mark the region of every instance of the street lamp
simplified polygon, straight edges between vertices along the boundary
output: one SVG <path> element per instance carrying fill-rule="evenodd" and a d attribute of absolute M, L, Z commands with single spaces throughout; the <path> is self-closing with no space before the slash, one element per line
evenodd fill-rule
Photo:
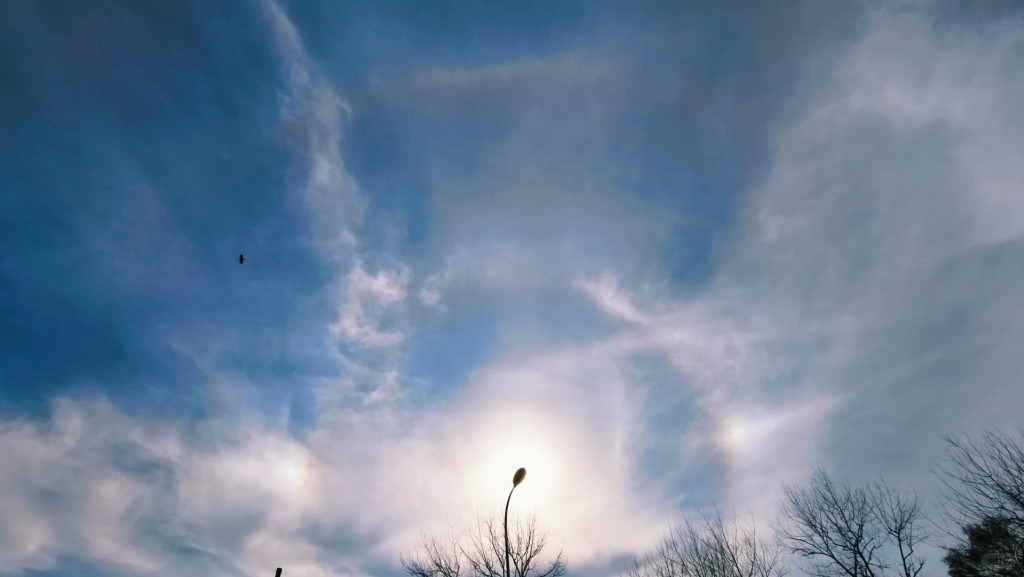
<path fill-rule="evenodd" d="M 513 479 L 513 486 L 508 496 L 506 504 L 504 520 L 504 528 L 505 546 L 506 558 L 505 569 L 506 577 L 510 577 L 510 553 L 508 531 L 508 509 L 512 493 L 516 487 L 525 479 L 526 473 L 526 468 L 519 468 L 515 473 Z"/>

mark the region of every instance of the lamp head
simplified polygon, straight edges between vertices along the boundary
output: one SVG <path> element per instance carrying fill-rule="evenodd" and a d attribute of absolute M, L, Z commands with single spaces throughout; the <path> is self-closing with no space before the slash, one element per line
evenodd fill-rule
<path fill-rule="evenodd" d="M 526 468 L 519 468 L 514 475 L 513 480 L 513 487 L 515 487 L 522 483 L 525 478 L 526 474 Z"/>

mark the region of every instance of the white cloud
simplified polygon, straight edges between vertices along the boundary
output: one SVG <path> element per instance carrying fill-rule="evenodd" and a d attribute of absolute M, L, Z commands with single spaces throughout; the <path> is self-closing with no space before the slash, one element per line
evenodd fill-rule
<path fill-rule="evenodd" d="M 349 273 L 346 281 L 343 300 L 339 309 L 339 317 L 332 329 L 348 341 L 358 346 L 370 348 L 383 348 L 396 346 L 403 342 L 404 334 L 397 330 L 385 330 L 380 327 L 380 316 L 405 300 L 409 278 L 409 271 L 405 267 L 393 271 L 381 270 L 374 274 L 367 273 L 360 261 Z"/>
<path fill-rule="evenodd" d="M 338 280 L 334 291 L 339 316 L 331 326 L 332 335 L 351 350 L 337 358 L 346 372 L 337 382 L 326 384 L 317 396 L 323 402 L 348 402 L 356 398 L 363 404 L 392 401 L 400 397 L 397 356 L 405 338 L 400 321 L 411 275 L 409 268 L 400 263 L 378 268 L 377 272 L 368 272 L 371 251 L 361 244 L 358 234 L 367 208 L 367 201 L 358 184 L 346 170 L 340 148 L 344 117 L 350 110 L 331 85 L 312 65 L 294 25 L 279 5 L 272 0 L 266 0 L 260 4 L 270 24 L 279 56 L 287 73 L 286 92 L 282 100 L 281 114 L 289 130 L 302 167 L 302 181 L 296 184 L 306 202 L 315 226 L 314 242 L 326 261 L 334 265 Z"/>
<path fill-rule="evenodd" d="M 1024 35 L 1016 21 L 989 23 L 984 29 L 944 28 L 921 14 L 878 11 L 872 15 L 870 31 L 841 64 L 838 90 L 851 89 L 843 100 L 850 113 L 862 118 L 876 116 L 904 130 L 933 125 L 945 129 L 950 146 L 949 154 L 964 185 L 953 198 L 965 228 L 966 240 L 973 245 L 1000 242 L 1024 234 L 1024 196 L 1020 194 L 1020 168 L 1018 160 L 1024 153 L 1024 142 L 1019 136 L 1024 128 L 1020 103 L 1024 95 L 1024 77 L 1019 73 Z"/>
<path fill-rule="evenodd" d="M 477 98 L 488 93 L 502 93 L 519 94 L 563 88 L 598 90 L 601 85 L 622 78 L 621 62 L 615 62 L 617 54 L 604 54 L 599 58 L 585 52 L 577 50 L 520 59 L 505 63 L 471 67 L 427 67 L 374 76 L 371 85 L 376 97 L 386 99 L 395 106 L 408 106 L 412 100 L 434 101 L 440 98 Z M 410 94 L 417 96 L 410 100 Z"/>
<path fill-rule="evenodd" d="M 282 114 L 295 148 L 305 165 L 299 187 L 310 208 L 310 213 L 314 220 L 316 233 L 315 242 L 326 259 L 343 264 L 357 245 L 356 233 L 366 208 L 366 202 L 356 182 L 346 171 L 340 150 L 343 117 L 348 111 L 347 106 L 332 87 L 313 70 L 295 27 L 279 5 L 272 0 L 263 0 L 260 5 L 271 26 L 272 37 L 287 75 L 287 90 L 282 99 Z"/>
<path fill-rule="evenodd" d="M 445 260 L 445 265 L 441 270 L 426 277 L 419 292 L 419 299 L 421 303 L 429 307 L 443 307 L 444 296 L 447 291 L 466 274 L 466 256 L 460 252 L 448 256 Z"/>
<path fill-rule="evenodd" d="M 49 426 L 17 421 L 0 424 L 0 458 L 4 463 L 4 474 L 0 476 L 0 497 L 7 530 L 0 542 L 0 571 L 19 571 L 25 568 L 44 569 L 52 568 L 61 554 L 73 554 L 112 561 L 134 570 L 142 572 L 155 568 L 154 559 L 141 548 L 131 526 L 136 507 L 150 490 L 142 483 L 97 465 L 109 459 L 113 445 L 140 432 L 141 426 L 123 419 L 108 406 L 101 405 L 86 413 L 67 403 L 58 403 Z M 95 427 L 96 419 L 104 419 L 108 425 L 100 431 Z"/>
<path fill-rule="evenodd" d="M 648 320 L 633 304 L 631 294 L 619 286 L 618 279 L 606 271 L 599 279 L 581 279 L 576 281 L 575 285 L 585 294 L 592 299 L 599 308 L 608 315 L 633 323 L 646 324 Z"/>
<path fill-rule="evenodd" d="M 0 455 L 5 465 L 0 481 L 0 499 L 6 526 L 18 529 L 0 540 L 0 571 L 53 568 L 60 557 L 71 556 L 112 567 L 115 575 L 164 575 L 170 566 L 208 575 L 232 566 L 244 574 L 258 574 L 285 563 L 293 575 L 332 576 L 331 557 L 304 540 L 301 530 L 318 507 L 319 494 L 332 488 L 321 485 L 322 465 L 309 449 L 253 421 L 237 422 L 229 437 L 195 438 L 178 424 L 132 418 L 103 401 L 74 401 L 56 400 L 52 417 L 46 423 L 6 422 L 0 429 Z M 204 552 L 200 558 L 180 557 L 182 549 Z"/>
<path fill-rule="evenodd" d="M 750 188 L 740 230 L 712 283 L 684 296 L 642 296 L 642 308 L 624 287 L 646 286 L 644 255 L 662 248 L 673 220 L 635 202 L 620 201 L 595 158 L 579 153 L 560 157 L 532 146 L 549 130 L 538 116 L 495 148 L 479 174 L 455 174 L 448 166 L 427 169 L 437 188 L 438 243 L 451 258 L 418 288 L 423 305 L 469 308 L 459 291 L 535 298 L 588 296 L 603 313 L 626 321 L 612 336 L 562 343 L 541 353 L 513 337 L 465 380 L 428 403 L 405 402 L 400 349 L 408 337 L 403 315 L 416 279 L 405 265 L 375 266 L 359 249 L 357 231 L 365 201 L 344 168 L 338 147 L 343 108 L 336 94 L 310 70 L 295 28 L 275 3 L 264 2 L 290 80 L 284 113 L 291 119 L 306 170 L 301 189 L 318 221 L 318 244 L 339 271 L 336 336 L 355 351 L 341 358 L 345 375 L 319 392 L 319 421 L 303 443 L 257 422 L 237 422 L 226 437 L 201 438 L 183 426 L 131 418 L 106 405 L 62 401 L 45 424 L 0 421 L 0 511 L 0 571 L 52 567 L 61 554 L 117 563 L 126 575 L 164 574 L 176 560 L 166 544 L 137 530 L 148 523 L 167 539 L 205 553 L 231 569 L 194 559 L 197 574 L 259 573 L 285 565 L 289 575 L 340 575 L 369 558 L 393 562 L 427 534 L 501 508 L 514 469 L 526 465 L 530 474 L 513 499 L 514 511 L 535 512 L 574 565 L 595 564 L 651 544 L 684 509 L 700 502 L 679 479 L 698 476 L 717 488 L 727 507 L 773 509 L 781 482 L 794 481 L 820 462 L 919 482 L 935 452 L 920 438 L 954 428 L 1012 423 L 1024 402 L 1018 349 L 1024 335 L 1018 258 L 1024 223 L 1022 156 L 1022 30 L 997 26 L 982 31 L 940 27 L 922 14 L 877 10 L 826 77 L 813 79 L 807 106 L 778 128 L 770 164 Z M 345 527 L 368 542 L 340 552 L 310 538 L 310 527 Z M 655 478 L 640 458 L 654 444 L 666 445 L 679 464 Z M 665 388 L 688 410 L 667 423 L 650 423 Z M 448 75 L 427 80 L 453 86 L 519 78 L 509 70 L 490 71 L 479 78 Z M 666 366 L 660 390 L 640 370 L 652 357 Z M 944 367 L 967 383 L 930 388 Z M 119 464 L 117 455 L 135 455 L 135 464 Z"/>
<path fill-rule="evenodd" d="M 575 559 L 602 559 L 644 544 L 661 532 L 662 510 L 656 495 L 645 496 L 635 489 L 635 449 L 643 433 L 637 407 L 615 365 L 587 349 L 542 358 L 521 359 L 480 372 L 451 401 L 409 415 L 380 412 L 335 411 L 310 441 L 319 453 L 331 455 L 331 470 L 337 476 L 331 485 L 342 489 L 323 503 L 325 510 L 354 517 L 363 529 L 387 536 L 380 549 L 389 556 L 418 547 L 422 532 L 431 533 L 470 524 L 478 512 L 489 513 L 500 509 L 516 467 L 528 467 L 527 481 L 515 492 L 513 512 L 525 514 L 536 511 L 555 545 L 564 543 L 566 555 Z"/>
<path fill-rule="evenodd" d="M 819 409 L 801 417 L 797 406 L 771 408 L 771 416 L 793 415 L 791 434 L 772 426 L 764 434 L 779 441 L 759 452 L 756 464 L 744 459 L 731 475 L 734 495 L 756 495 L 818 462 L 838 467 L 846 474 L 886 473 L 923 489 L 932 485 L 927 466 L 936 458 L 940 433 L 1013 422 L 1004 402 L 1024 403 L 1017 378 L 1021 367 L 1004 357 L 1004 343 L 1020 342 L 1020 320 L 996 319 L 1023 304 L 1012 287 L 1023 275 L 1011 263 L 1024 231 L 1024 197 L 1014 191 L 1024 179 L 1021 165 L 1006 159 L 1024 154 L 1024 140 L 1019 138 L 1024 99 L 1021 51 L 1024 35 L 1019 28 L 993 24 L 981 29 L 935 22 L 925 13 L 881 9 L 870 13 L 863 33 L 831 67 L 832 75 L 816 78 L 806 110 L 776 134 L 773 163 L 751 191 L 746 233 L 724 265 L 715 290 L 720 295 L 735 294 L 734 309 L 769 321 L 762 345 L 790 362 L 774 375 L 786 378 L 785 388 L 804 392 Z M 779 399 L 779 380 L 762 378 L 763 392 Z M 956 314 L 964 315 L 965 326 L 947 322 Z"/>
<path fill-rule="evenodd" d="M 643 282 L 625 255 L 607 251 L 598 261 L 583 247 L 550 242 L 545 251 L 520 246 L 507 286 L 532 287 L 531 294 L 550 294 L 577 284 L 607 314 L 635 322 L 601 346 L 664 354 L 698 409 L 698 421 L 651 433 L 678 438 L 680 457 L 711 451 L 725 464 L 722 496 L 732 505 L 771 512 L 781 485 L 822 463 L 864 472 L 896 458 L 902 464 L 874 470 L 927 487 L 927 466 L 936 456 L 937 436 L 945 430 L 1013 422 L 1008 408 L 1024 401 L 1014 380 L 1022 367 L 1006 353 L 1021 338 L 1020 299 L 1013 287 L 1024 276 L 1005 259 L 1017 253 L 1024 224 L 1021 165 L 1008 159 L 1022 157 L 1021 29 L 996 24 L 982 30 L 935 22 L 925 13 L 879 10 L 870 13 L 862 33 L 819 77 L 811 78 L 806 107 L 777 129 L 771 164 L 749 190 L 740 236 L 728 248 L 717 278 L 704 291 L 679 299 L 647 300 L 641 313 L 619 286 L 620 279 Z M 574 206 L 589 206 L 570 189 L 540 188 L 543 200 L 508 194 L 509 211 L 525 205 L 522 238 L 551 240 L 531 217 L 536 206 L 547 207 L 555 221 L 578 230 L 609 228 L 622 221 L 592 210 L 570 218 L 557 212 L 561 201 L 574 197 Z M 494 206 L 507 207 L 490 197 L 483 205 L 452 204 L 445 227 L 478 240 Z M 931 390 L 933 365 L 945 356 L 961 372 L 960 383 L 942 381 L 943 390 Z M 935 327 L 955 310 L 969 311 L 970 327 Z M 495 154 L 505 160 L 526 154 L 513 135 Z M 657 237 L 654 230 L 644 241 L 620 235 L 619 246 L 634 248 Z M 628 374 L 634 360 L 627 355 L 614 355 L 616 370 Z M 955 403 L 932 415 L 932 407 L 947 395 Z M 457 246 L 478 250 L 479 244 L 450 235 Z M 943 351 L 923 353 L 932 342 Z M 593 275 L 596 262 L 608 276 Z M 842 446 L 846 460 L 834 452 Z"/>

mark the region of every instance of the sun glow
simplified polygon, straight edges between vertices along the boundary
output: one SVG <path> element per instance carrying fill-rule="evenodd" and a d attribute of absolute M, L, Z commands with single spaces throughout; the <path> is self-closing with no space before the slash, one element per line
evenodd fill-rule
<path fill-rule="evenodd" d="M 294 490 L 301 489 L 305 484 L 308 472 L 306 465 L 298 460 L 295 460 L 290 462 L 286 462 L 281 465 L 280 477 L 285 487 Z"/>
<path fill-rule="evenodd" d="M 550 419 L 525 412 L 507 412 L 480 422 L 484 431 L 471 446 L 466 481 L 467 495 L 472 495 L 482 508 L 486 508 L 492 503 L 505 507 L 503 501 L 513 486 L 513 477 L 519 466 L 527 469 L 526 479 L 515 489 L 514 506 L 509 510 L 526 515 L 553 505 L 563 472 L 561 464 L 566 459 L 558 457 L 562 451 L 557 425 Z"/>
<path fill-rule="evenodd" d="M 720 425 L 717 438 L 720 447 L 733 455 L 750 454 L 762 447 L 768 438 L 777 433 L 778 429 L 791 417 L 784 413 L 773 413 L 765 411 L 734 413 L 723 420 Z"/>
<path fill-rule="evenodd" d="M 720 443 L 728 450 L 733 451 L 739 451 L 745 448 L 749 442 L 750 438 L 749 424 L 744 422 L 744 419 L 737 418 L 733 418 L 724 423 L 719 438 Z"/>
<path fill-rule="evenodd" d="M 296 447 L 289 447 L 275 455 L 275 463 L 267 469 L 273 472 L 269 479 L 273 487 L 272 491 L 290 500 L 306 501 L 314 497 L 314 487 L 315 469 L 314 464 L 309 455 Z"/>

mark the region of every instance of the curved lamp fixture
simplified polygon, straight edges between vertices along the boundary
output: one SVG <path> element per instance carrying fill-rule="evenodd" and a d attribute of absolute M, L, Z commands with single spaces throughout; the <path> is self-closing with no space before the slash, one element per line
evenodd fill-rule
<path fill-rule="evenodd" d="M 510 553 L 508 533 L 508 509 L 513 490 L 525 479 L 526 473 L 526 469 L 521 467 L 515 473 L 513 477 L 513 486 L 508 496 L 506 504 L 504 522 L 504 526 L 505 548 L 506 556 L 505 571 L 506 577 L 511 577 L 510 572 Z"/>
<path fill-rule="evenodd" d="M 525 478 L 526 474 L 526 468 L 519 468 L 514 475 L 513 480 L 513 489 L 521 483 L 522 483 Z"/>

